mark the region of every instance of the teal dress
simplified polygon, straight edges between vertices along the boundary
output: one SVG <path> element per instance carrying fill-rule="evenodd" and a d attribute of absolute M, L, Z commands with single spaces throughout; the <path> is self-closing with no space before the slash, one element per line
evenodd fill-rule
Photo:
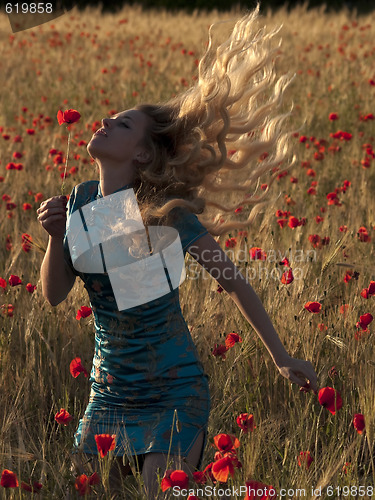
<path fill-rule="evenodd" d="M 108 273 L 83 273 L 74 268 L 70 253 L 66 231 L 63 242 L 65 259 L 75 275 L 81 278 L 88 293 L 95 323 L 95 351 L 90 375 L 91 389 L 88 405 L 76 431 L 73 452 L 98 453 L 94 435 L 99 434 L 116 434 L 115 456 L 141 455 L 153 452 L 177 454 L 186 457 L 199 433 L 204 430 L 204 444 L 207 438 L 207 426 L 210 409 L 210 398 L 208 380 L 180 308 L 178 287 L 157 299 L 119 312 Z M 184 255 L 192 243 L 208 232 L 195 215 L 180 206 L 172 210 L 173 219 L 170 225 L 178 230 Z M 91 180 L 73 187 L 67 206 L 67 232 L 70 215 L 84 205 L 102 197 L 99 181 Z M 127 184 L 115 192 L 130 189 L 133 185 Z"/>

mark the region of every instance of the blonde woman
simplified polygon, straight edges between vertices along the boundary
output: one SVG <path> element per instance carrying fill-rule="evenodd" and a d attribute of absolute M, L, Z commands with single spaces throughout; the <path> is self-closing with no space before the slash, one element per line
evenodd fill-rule
<path fill-rule="evenodd" d="M 198 79 L 192 88 L 165 103 L 141 105 L 106 118 L 87 146 L 88 152 L 97 163 L 100 179 L 84 182 L 74 187 L 68 201 L 56 196 L 44 202 L 38 210 L 40 223 L 50 235 L 48 249 L 41 268 L 43 294 L 54 307 L 65 299 L 78 276 L 83 280 L 89 295 L 95 320 L 95 352 L 90 380 L 92 384 L 89 403 L 75 435 L 74 461 L 78 473 L 98 469 L 95 434 L 116 435 L 115 459 L 110 478 L 111 485 L 119 490 L 121 481 L 136 465 L 142 473 L 148 499 L 158 498 L 157 470 L 162 476 L 166 469 L 183 469 L 189 474 L 201 466 L 210 409 L 208 380 L 181 312 L 177 287 L 154 299 L 123 310 L 118 307 L 107 272 L 97 273 L 83 272 L 74 267 L 68 244 L 69 222 L 74 214 L 90 203 L 111 199 L 114 195 L 130 193 L 135 196 L 145 229 L 168 227 L 178 231 L 184 256 L 187 252 L 210 273 L 215 269 L 215 279 L 230 296 L 262 340 L 280 374 L 292 382 L 317 391 L 317 377 L 311 362 L 289 357 L 257 295 L 213 237 L 235 229 L 245 229 L 251 225 L 260 203 L 265 202 L 281 161 L 287 158 L 289 134 L 283 128 L 288 115 L 278 111 L 284 92 L 291 79 L 285 75 L 276 80 L 274 69 L 275 48 L 272 43 L 278 30 L 268 33 L 257 27 L 259 7 L 235 23 L 228 38 L 221 43 L 214 39 L 215 24 L 211 29 L 208 48 L 200 62 Z M 239 205 L 253 208 L 245 222 L 231 221 L 230 216 Z M 261 197 L 248 195 L 262 175 L 267 177 L 268 188 Z M 220 201 L 219 195 L 236 191 L 241 194 L 234 205 L 228 206 Z M 268 155 L 263 162 L 256 161 L 266 150 Z M 225 224 L 219 220 L 224 214 L 228 214 Z M 121 225 L 121 216 L 112 225 Z M 177 419 L 181 432 L 175 431 Z M 150 245 L 150 256 L 156 250 Z"/>

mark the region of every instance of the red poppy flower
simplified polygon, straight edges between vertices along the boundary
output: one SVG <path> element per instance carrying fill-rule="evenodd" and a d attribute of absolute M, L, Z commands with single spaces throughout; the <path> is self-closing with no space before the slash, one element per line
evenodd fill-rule
<path fill-rule="evenodd" d="M 225 352 L 226 353 L 228 349 L 226 345 L 222 344 L 218 345 L 219 344 L 215 344 L 215 346 L 212 352 L 212 354 L 216 357 L 221 356 L 222 360 L 225 360 L 226 358 Z"/>
<path fill-rule="evenodd" d="M 22 284 L 22 282 L 20 278 L 16 275 L 14 275 L 12 274 L 9 279 L 8 281 L 9 281 L 10 286 L 16 286 Z"/>
<path fill-rule="evenodd" d="M 231 451 L 235 451 L 235 448 L 239 448 L 240 444 L 239 440 L 233 435 L 225 434 L 226 433 L 222 433 L 215 436 L 214 439 L 215 446 L 217 447 L 220 452 L 226 453 Z"/>
<path fill-rule="evenodd" d="M 312 313 L 319 313 L 321 310 L 322 305 L 318 302 L 313 302 L 309 301 L 311 302 L 307 302 L 304 306 L 305 309 Z"/>
<path fill-rule="evenodd" d="M 90 487 L 91 485 L 95 485 L 100 483 L 100 477 L 97 472 L 94 472 L 91 476 L 87 477 L 87 475 L 83 474 L 77 477 L 75 483 L 75 488 L 77 489 L 80 496 L 84 496 L 91 493 L 91 489 Z"/>
<path fill-rule="evenodd" d="M 193 480 L 198 484 L 205 484 L 207 481 L 207 476 L 205 472 L 203 471 L 195 471 L 197 472 L 193 472 Z"/>
<path fill-rule="evenodd" d="M 249 250 L 250 258 L 252 260 L 266 260 L 267 255 L 266 254 L 261 248 L 257 247 L 254 247 Z"/>
<path fill-rule="evenodd" d="M 7 469 L 4 469 L 1 476 L 0 485 L 5 488 L 17 488 L 19 485 L 17 477 L 17 475 L 13 472 Z"/>
<path fill-rule="evenodd" d="M 165 473 L 163 478 L 161 482 L 161 488 L 163 492 L 172 487 L 178 487 L 181 489 L 187 489 L 189 482 L 189 476 L 182 470 L 178 470 L 168 469 Z"/>
<path fill-rule="evenodd" d="M 79 320 L 82 318 L 88 317 L 92 312 L 92 309 L 89 307 L 85 306 L 81 306 L 81 307 L 77 312 L 76 319 Z"/>
<path fill-rule="evenodd" d="M 76 478 L 75 484 L 75 488 L 78 492 L 80 496 L 84 496 L 90 493 L 91 491 L 89 480 L 86 474 L 82 474 Z"/>
<path fill-rule="evenodd" d="M 228 349 L 234 346 L 237 342 L 241 343 L 242 342 L 242 338 L 236 333 L 233 332 L 228 334 L 225 340 L 225 344 L 227 348 Z"/>
<path fill-rule="evenodd" d="M 65 409 L 61 408 L 59 412 L 56 413 L 55 418 L 56 422 L 60 424 L 62 424 L 66 426 L 73 418 Z"/>
<path fill-rule="evenodd" d="M 368 233 L 367 228 L 362 226 L 363 227 L 360 227 L 357 233 L 357 236 L 361 242 L 370 242 L 371 240 L 371 238 Z"/>
<path fill-rule="evenodd" d="M 73 109 L 69 109 L 63 112 L 60 110 L 58 111 L 57 116 L 58 122 L 60 126 L 64 123 L 71 124 L 77 122 L 80 118 L 81 116 L 79 112 Z"/>
<path fill-rule="evenodd" d="M 321 152 L 315 152 L 314 155 L 314 160 L 318 161 L 322 161 L 324 158 L 324 154 Z"/>
<path fill-rule="evenodd" d="M 313 459 L 311 456 L 310 451 L 301 451 L 298 457 L 298 464 L 301 468 L 302 464 L 306 464 L 306 468 L 308 469 L 313 461 Z"/>
<path fill-rule="evenodd" d="M 353 135 L 349 133 L 340 130 L 335 133 L 331 133 L 330 136 L 336 139 L 344 140 L 348 141 L 351 140 L 352 136 Z"/>
<path fill-rule="evenodd" d="M 369 292 L 368 288 L 364 288 L 361 292 L 361 294 L 360 294 L 363 298 L 368 299 L 370 295 Z"/>
<path fill-rule="evenodd" d="M 230 473 L 233 478 L 234 476 L 234 468 L 232 458 L 229 456 L 224 456 L 224 457 L 214 462 L 212 466 L 212 473 L 215 479 L 220 482 L 227 482 L 228 476 Z"/>
<path fill-rule="evenodd" d="M 331 387 L 324 387 L 319 391 L 318 395 L 319 403 L 330 411 L 333 416 L 337 411 L 342 408 L 342 400 L 339 392 Z M 335 401 L 336 398 L 336 403 Z"/>
<path fill-rule="evenodd" d="M 288 226 L 291 228 L 295 228 L 299 226 L 299 222 L 297 218 L 293 216 L 292 215 L 289 219 Z"/>
<path fill-rule="evenodd" d="M 102 458 L 107 455 L 108 452 L 115 449 L 115 441 L 116 435 L 102 434 L 97 434 L 95 435 L 95 439 L 97 446 L 97 448 Z"/>
<path fill-rule="evenodd" d="M 237 242 L 236 238 L 231 238 L 227 240 L 226 240 L 225 244 L 227 248 L 234 248 L 236 246 Z"/>
<path fill-rule="evenodd" d="M 356 430 L 359 433 L 357 434 L 361 434 L 364 432 L 365 428 L 365 424 L 364 415 L 362 414 L 355 414 L 353 418 L 353 425 Z"/>
<path fill-rule="evenodd" d="M 243 413 L 241 413 L 236 419 L 237 424 L 244 433 L 248 433 L 248 431 L 253 431 L 256 427 L 255 423 L 254 422 L 254 418 L 253 414 Z"/>
<path fill-rule="evenodd" d="M 337 120 L 339 117 L 337 113 L 330 113 L 329 116 L 329 120 L 332 121 Z"/>
<path fill-rule="evenodd" d="M 192 494 L 188 496 L 187 499 L 188 500 L 200 500 L 199 497 L 198 497 L 195 495 Z"/>
<path fill-rule="evenodd" d="M 375 281 L 370 281 L 369 288 L 368 286 L 368 291 L 369 295 L 375 295 Z"/>
<path fill-rule="evenodd" d="M 280 219 L 276 222 L 279 224 L 280 228 L 284 228 L 288 223 L 288 219 Z"/>
<path fill-rule="evenodd" d="M 282 283 L 287 285 L 293 282 L 294 278 L 291 267 L 290 269 L 284 272 L 282 276 L 281 281 Z"/>
<path fill-rule="evenodd" d="M 81 362 L 81 358 L 77 357 L 71 361 L 70 366 L 70 371 L 71 375 L 75 378 L 77 378 L 80 373 L 84 373 L 84 377 L 88 377 L 88 373 L 86 369 L 83 366 Z"/>
<path fill-rule="evenodd" d="M 365 314 L 360 316 L 360 321 L 356 323 L 356 327 L 359 328 L 363 329 L 361 330 L 366 330 L 368 325 L 373 321 L 373 317 L 371 314 L 367 313 Z"/>
<path fill-rule="evenodd" d="M 343 280 L 347 285 L 352 278 L 353 272 L 353 270 L 349 269 L 351 270 L 347 270 L 345 275 L 343 279 Z"/>
<path fill-rule="evenodd" d="M 11 304 L 3 304 L 0 306 L 2 310 L 2 314 L 3 314 L 9 317 L 13 317 L 14 306 Z"/>
<path fill-rule="evenodd" d="M 267 486 L 266 484 L 256 481 L 252 480 L 250 481 L 246 481 L 246 495 L 244 500 L 271 500 L 276 498 L 277 494 L 275 490 L 272 486 Z"/>
<path fill-rule="evenodd" d="M 344 474 L 348 474 L 348 473 L 350 470 L 352 466 L 351 462 L 345 462 L 345 463 L 342 469 Z"/>

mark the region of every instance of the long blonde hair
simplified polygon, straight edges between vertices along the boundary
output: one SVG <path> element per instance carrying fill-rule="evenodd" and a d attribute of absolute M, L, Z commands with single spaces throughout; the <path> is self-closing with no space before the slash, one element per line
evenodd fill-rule
<path fill-rule="evenodd" d="M 280 44 L 271 44 L 280 28 L 268 32 L 258 27 L 259 5 L 236 22 L 228 38 L 222 44 L 215 40 L 214 31 L 220 23 L 210 26 L 208 47 L 198 66 L 198 78 L 194 86 L 165 103 L 140 105 L 136 107 L 150 118 L 150 126 L 146 133 L 145 146 L 150 150 L 152 160 L 137 171 L 134 187 L 144 221 L 146 225 L 162 219 L 176 206 L 184 206 L 193 213 L 202 214 L 211 206 L 226 214 L 241 206 L 254 205 L 246 221 L 232 221 L 222 224 L 217 210 L 215 221 L 198 217 L 211 234 L 220 235 L 232 229 L 242 229 L 249 226 L 258 212 L 259 207 L 270 201 L 265 199 L 273 182 L 279 173 L 279 165 L 288 156 L 290 132 L 283 130 L 284 121 L 291 113 L 274 114 L 282 102 L 283 95 L 292 78 L 286 74 L 276 79 L 275 57 Z M 268 174 L 267 188 L 261 196 L 242 195 L 234 206 L 226 206 L 217 200 L 218 192 L 250 191 L 264 174 Z M 213 193 L 215 200 L 208 197 Z M 236 182 L 229 177 L 237 177 Z"/>

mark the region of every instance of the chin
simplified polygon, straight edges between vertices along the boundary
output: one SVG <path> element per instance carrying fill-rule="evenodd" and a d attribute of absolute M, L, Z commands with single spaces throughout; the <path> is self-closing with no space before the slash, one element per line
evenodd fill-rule
<path fill-rule="evenodd" d="M 97 157 L 97 152 L 95 146 L 92 142 L 92 140 L 91 139 L 89 143 L 88 143 L 86 148 L 89 155 L 94 159 L 98 158 Z"/>

